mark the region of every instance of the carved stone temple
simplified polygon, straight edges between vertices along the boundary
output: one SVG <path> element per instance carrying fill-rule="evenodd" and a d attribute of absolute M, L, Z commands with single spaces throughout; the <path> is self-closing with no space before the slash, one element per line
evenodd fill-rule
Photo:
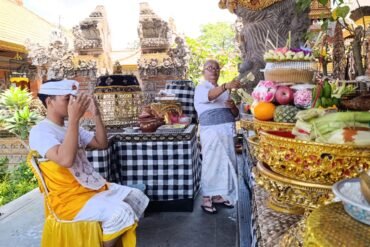
<path fill-rule="evenodd" d="M 175 80 L 186 79 L 188 68 L 189 52 L 184 39 L 180 36 L 176 36 L 173 20 L 167 22 L 163 20 L 157 15 L 154 12 L 147 3 L 140 3 L 140 14 L 138 32 L 140 40 L 141 56 L 138 62 L 140 76 L 142 83 L 142 87 L 147 96 L 148 102 L 153 101 L 156 93 L 160 90 L 164 88 L 167 80 Z"/>
<path fill-rule="evenodd" d="M 59 28 L 55 28 L 49 35 L 49 42 L 47 46 L 41 45 L 28 40 L 25 45 L 28 52 L 28 58 L 32 64 L 40 69 L 43 80 L 52 79 L 61 79 L 65 78 L 77 80 L 80 84 L 80 90 L 91 93 L 95 84 L 98 75 L 111 72 L 112 67 L 110 57 L 111 48 L 110 43 L 110 35 L 104 7 L 98 5 L 95 10 L 91 13 L 89 17 L 80 22 L 77 26 L 73 27 L 72 33 L 63 31 Z"/>
<path fill-rule="evenodd" d="M 110 55 L 112 51 L 111 47 L 111 43 L 110 30 L 108 25 L 107 16 L 104 6 L 98 5 L 92 13 L 86 18 L 79 23 L 79 25 L 74 26 L 72 31 L 74 38 L 74 43 L 73 43 L 75 51 L 81 59 L 89 60 L 93 59 L 97 62 L 98 74 L 112 73 L 112 63 Z"/>

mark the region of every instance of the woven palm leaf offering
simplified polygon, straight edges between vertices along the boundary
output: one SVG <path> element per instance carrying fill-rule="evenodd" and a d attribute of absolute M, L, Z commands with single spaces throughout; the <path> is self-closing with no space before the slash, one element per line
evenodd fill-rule
<path fill-rule="evenodd" d="M 266 80 L 284 83 L 292 83 L 296 84 L 307 83 L 313 83 L 314 79 L 314 74 L 317 68 L 314 55 L 311 48 L 303 46 L 298 48 L 291 48 L 291 33 L 289 30 L 286 46 L 281 48 L 275 46 L 268 37 L 269 33 L 267 33 L 266 41 L 265 46 L 269 45 L 274 49 L 267 50 L 263 56 L 266 63 L 264 71 L 264 76 L 265 80 Z"/>

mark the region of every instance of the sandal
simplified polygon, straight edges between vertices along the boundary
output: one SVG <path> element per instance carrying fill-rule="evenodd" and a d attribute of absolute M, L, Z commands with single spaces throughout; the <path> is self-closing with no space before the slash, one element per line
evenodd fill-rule
<path fill-rule="evenodd" d="M 210 202 L 210 206 L 208 205 L 206 205 L 202 204 L 201 207 L 204 212 L 210 214 L 215 214 L 217 213 L 217 209 L 213 206 L 212 201 L 210 197 L 205 197 L 203 198 L 208 198 L 209 201 L 207 202 Z"/>
<path fill-rule="evenodd" d="M 212 203 L 215 204 L 228 208 L 234 208 L 234 205 L 229 202 L 231 201 L 225 200 L 221 197 L 223 196 L 216 196 L 212 197 Z M 216 199 L 215 201 L 214 198 L 218 198 L 218 200 Z"/>

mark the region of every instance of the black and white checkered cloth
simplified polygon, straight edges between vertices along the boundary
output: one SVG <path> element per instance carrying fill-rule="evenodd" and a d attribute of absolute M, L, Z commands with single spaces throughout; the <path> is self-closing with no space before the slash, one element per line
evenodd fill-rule
<path fill-rule="evenodd" d="M 86 151 L 87 157 L 90 162 L 92 164 L 96 171 L 100 173 L 107 181 L 112 182 L 118 182 L 119 180 L 118 174 L 113 171 L 112 170 L 113 166 L 109 164 L 114 164 L 114 156 L 113 147 L 111 144 L 108 149 L 102 150 L 94 150 Z"/>
<path fill-rule="evenodd" d="M 145 184 L 147 188 L 147 194 L 152 201 L 162 201 L 194 198 L 200 186 L 201 161 L 199 156 L 200 154 L 196 140 L 195 134 L 190 140 L 178 141 L 162 141 L 130 142 L 118 141 L 114 142 L 110 148 L 106 150 L 101 150 L 87 151 L 88 159 L 92 162 L 95 169 L 110 182 L 115 182 L 126 185 L 137 184 Z"/>
<path fill-rule="evenodd" d="M 194 93 L 195 89 L 194 85 L 192 81 L 170 81 L 168 82 L 167 82 L 165 87 L 166 91 L 172 94 L 176 95 L 176 96 L 179 100 L 181 102 L 182 108 L 184 114 L 190 117 L 192 117 L 193 121 L 196 119 L 196 112 L 194 106 Z"/>

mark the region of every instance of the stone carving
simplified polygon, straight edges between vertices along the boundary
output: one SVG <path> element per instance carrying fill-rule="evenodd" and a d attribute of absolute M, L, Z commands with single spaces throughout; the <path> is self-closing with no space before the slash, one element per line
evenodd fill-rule
<path fill-rule="evenodd" d="M 26 48 L 28 51 L 28 58 L 31 59 L 33 65 L 38 66 L 44 65 L 44 64 L 48 63 L 48 57 L 47 50 L 42 46 L 38 43 L 31 43 L 31 42 L 28 38 L 25 43 Z"/>
<path fill-rule="evenodd" d="M 151 77 L 158 75 L 158 74 L 175 76 L 180 79 L 185 79 L 187 74 L 189 63 L 189 52 L 188 48 L 185 43 L 184 39 L 179 36 L 175 38 L 175 42 L 177 46 L 168 50 L 166 54 L 161 54 L 165 57 L 159 59 L 154 56 L 149 61 L 145 58 L 139 59 L 138 63 L 139 67 L 140 75 L 142 78 Z"/>
<path fill-rule="evenodd" d="M 140 40 L 141 47 L 145 50 L 156 49 L 168 49 L 170 45 L 170 42 L 172 38 L 172 32 L 170 28 L 168 23 L 157 16 L 147 3 L 140 3 L 140 16 L 138 29 L 138 33 Z"/>
<path fill-rule="evenodd" d="M 93 78 L 97 77 L 97 62 L 94 60 L 86 60 L 88 61 L 83 60 L 79 60 L 78 63 L 78 64 L 75 69 L 76 75 L 87 76 Z"/>
<path fill-rule="evenodd" d="M 101 48 L 102 46 L 102 44 L 101 39 L 87 40 L 89 39 L 84 38 L 82 32 L 80 28 L 80 26 L 74 26 L 73 29 L 72 33 L 73 33 L 75 39 L 74 40 L 74 46 L 75 50 L 91 49 L 96 48 Z"/>
<path fill-rule="evenodd" d="M 104 6 L 97 6 L 95 10 L 89 15 L 89 17 L 80 22 L 77 26 L 73 27 L 74 43 L 75 50 L 79 52 L 82 50 L 86 50 L 91 49 L 100 50 L 101 54 L 103 51 L 104 45 L 108 40 L 107 33 L 109 33 L 105 12 Z"/>
<path fill-rule="evenodd" d="M 184 39 L 179 36 L 175 38 L 175 42 L 178 46 L 169 50 L 168 54 L 170 57 L 175 68 L 175 72 L 177 76 L 181 79 L 185 79 L 188 69 L 189 63 L 188 65 L 189 59 L 189 51 Z"/>
<path fill-rule="evenodd" d="M 76 70 L 81 70 L 81 67 L 76 67 L 73 61 L 74 55 L 72 50 L 69 50 L 69 46 L 67 38 L 64 35 L 61 30 L 53 30 L 50 37 L 50 42 L 48 47 L 43 47 L 37 43 L 33 43 L 29 40 L 26 41 L 26 47 L 28 51 L 28 58 L 32 61 L 32 65 L 39 66 L 44 66 L 48 68 L 47 73 L 47 79 L 54 79 L 73 78 L 76 74 Z M 96 74 L 96 62 L 94 61 L 83 62 L 88 64 L 84 70 L 89 70 L 88 74 L 92 76 Z"/>
<path fill-rule="evenodd" d="M 264 44 L 268 29 L 270 40 L 279 47 L 284 47 L 290 30 L 292 34 L 291 47 L 299 47 L 301 40 L 309 26 L 310 22 L 308 15 L 309 9 L 302 13 L 297 12 L 295 0 L 271 1 L 249 1 L 244 0 L 240 1 L 236 0 L 221 0 L 219 4 L 220 8 L 228 8 L 239 17 L 241 18 L 243 26 L 239 33 L 239 37 L 243 61 L 239 68 L 240 76 L 243 76 L 251 72 L 255 75 L 255 81 L 246 86 L 246 90 L 250 93 L 256 85 L 259 80 L 263 79 L 263 74 L 259 71 L 265 67 L 265 63 L 263 59 L 263 55 L 265 51 Z M 253 8 L 249 5 L 254 3 L 256 8 Z M 271 49 L 271 47 L 266 47 L 266 49 Z"/>

